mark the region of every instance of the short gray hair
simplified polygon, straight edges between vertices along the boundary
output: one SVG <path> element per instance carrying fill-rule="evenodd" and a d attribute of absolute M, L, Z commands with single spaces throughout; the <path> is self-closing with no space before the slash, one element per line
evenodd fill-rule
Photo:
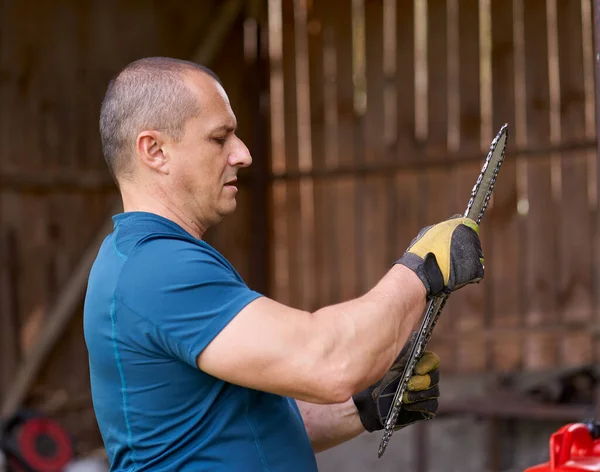
<path fill-rule="evenodd" d="M 199 114 L 199 104 L 191 91 L 184 82 L 184 73 L 189 72 L 204 72 L 220 83 L 218 76 L 211 70 L 196 63 L 173 58 L 159 57 L 150 57 L 137 60 L 127 65 L 110 82 L 101 106 L 100 119 L 100 131 L 103 153 L 110 172 L 118 186 L 118 178 L 132 170 L 131 161 L 137 135 L 144 129 L 163 131 L 176 140 L 182 139 L 186 120 Z"/>

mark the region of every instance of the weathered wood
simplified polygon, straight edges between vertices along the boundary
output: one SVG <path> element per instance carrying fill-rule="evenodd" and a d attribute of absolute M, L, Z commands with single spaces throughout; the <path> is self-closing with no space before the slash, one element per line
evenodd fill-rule
<path fill-rule="evenodd" d="M 592 251 L 592 227 L 593 215 L 590 210 L 589 199 L 587 155 L 583 152 L 571 158 L 560 157 L 561 189 L 561 197 L 559 202 L 558 237 L 558 263 L 557 310 L 565 325 L 574 321 L 583 322 L 590 321 L 593 316 L 593 295 L 592 278 L 594 274 L 594 263 L 590 255 Z M 554 74 L 554 80 L 559 82 L 560 87 L 556 87 L 557 102 L 553 111 L 558 129 L 553 133 L 553 137 L 557 142 L 563 139 L 581 139 L 585 137 L 585 92 L 582 35 L 574 35 L 569 32 L 581 30 L 582 24 L 581 2 L 571 2 L 567 0 L 558 0 L 556 15 L 556 56 L 559 68 Z M 592 361 L 592 334 L 566 335 L 560 340 L 562 363 L 568 365 L 577 365 Z"/>
<path fill-rule="evenodd" d="M 296 121 L 297 126 L 296 133 L 298 137 L 298 163 L 299 169 L 306 170 L 312 169 L 314 165 L 314 158 L 312 154 L 312 106 L 310 98 L 310 90 L 312 86 L 310 82 L 309 54 L 308 45 L 308 3 L 304 0 L 294 0 L 294 20 L 295 48 L 294 52 L 295 64 L 296 108 L 297 112 Z M 300 266 L 302 279 L 302 307 L 313 312 L 318 308 L 316 301 L 315 254 L 315 204 L 314 199 L 315 193 L 313 179 L 306 179 L 299 184 L 299 201 L 300 243 L 298 248 L 301 260 Z"/>
<path fill-rule="evenodd" d="M 364 3 L 365 62 L 365 71 L 367 103 L 361 131 L 364 137 L 364 162 L 389 161 L 392 155 L 386 145 L 386 122 L 384 100 L 385 87 L 384 70 L 384 15 L 383 2 L 368 2 Z M 360 269 L 363 273 L 360 293 L 364 293 L 375 285 L 387 271 L 393 261 L 389 259 L 388 238 L 393 221 L 389 217 L 390 196 L 388 189 L 392 184 L 392 176 L 379 175 L 381 176 L 369 176 L 364 179 L 360 196 L 362 208 L 362 216 L 358 222 L 361 232 L 361 245 L 359 252 L 361 256 Z"/>
<path fill-rule="evenodd" d="M 545 159 L 528 162 L 526 178 L 528 209 L 526 222 L 525 257 L 526 320 L 529 325 L 542 325 L 556 320 L 556 294 L 557 278 L 556 251 L 555 200 L 552 187 L 552 164 L 549 156 Z M 526 107 L 527 139 L 528 144 L 542 145 L 549 142 L 550 130 L 550 100 L 549 67 L 547 40 L 546 2 L 542 0 L 532 0 L 523 3 L 524 25 L 526 102 L 518 105 Z M 525 367 L 533 369 L 546 367 L 556 364 L 558 351 L 557 337 L 540 334 L 530 336 L 526 342 Z"/>
<path fill-rule="evenodd" d="M 282 41 L 283 53 L 282 58 L 284 93 L 285 165 L 287 170 L 301 170 L 299 160 L 298 121 L 296 78 L 294 2 L 282 1 L 282 14 L 283 30 Z M 304 286 L 303 279 L 304 271 L 302 253 L 302 234 L 300 217 L 301 207 L 300 186 L 299 182 L 286 182 L 284 214 L 286 229 L 286 240 L 281 242 L 286 255 L 286 276 L 289 281 L 289 305 L 298 308 L 304 308 L 303 303 Z"/>
<path fill-rule="evenodd" d="M 493 197 L 494 204 L 485 217 L 485 224 L 493 235 L 493 244 L 486 248 L 486 264 L 491 270 L 486 276 L 486 283 L 492 287 L 490 298 L 491 319 L 488 325 L 494 329 L 519 327 L 522 323 L 520 266 L 522 262 L 520 250 L 521 245 L 520 217 L 517 211 L 517 155 L 514 151 L 516 146 L 515 135 L 521 132 L 516 129 L 515 116 L 515 71 L 513 23 L 514 15 L 512 6 L 501 0 L 491 0 L 492 32 L 492 81 L 493 129 L 498 129 L 505 123 L 509 123 L 509 141 L 507 147 L 507 152 Z M 499 336 L 490 345 L 490 360 L 492 368 L 501 371 L 508 371 L 516 369 L 521 365 L 523 351 L 520 336 Z"/>
<path fill-rule="evenodd" d="M 18 279 L 16 257 L 16 235 L 14 229 L 4 226 L 0 234 L 0 269 L 0 345 L 2 349 L 0 360 L 0 393 L 7 391 L 12 382 L 16 366 L 20 360 L 19 329 L 17 298 L 17 287 Z M 1 400 L 4 395 L 0 395 Z"/>
<path fill-rule="evenodd" d="M 85 252 L 59 296 L 53 307 L 48 314 L 46 323 L 40 334 L 40 338 L 19 367 L 17 374 L 4 399 L 0 413 L 0 417 L 6 418 L 11 416 L 22 403 L 30 386 L 49 353 L 62 334 L 67 324 L 72 317 L 76 305 L 80 302 L 85 291 L 90 268 L 97 255 L 98 249 L 108 233 L 112 232 L 113 220 L 108 220 L 103 226 L 95 239 Z"/>
<path fill-rule="evenodd" d="M 352 0 L 343 0 L 335 5 L 328 14 L 333 28 L 337 76 L 336 91 L 338 142 L 338 154 L 336 162 L 340 165 L 355 165 L 353 106 L 354 91 L 352 79 Z M 356 296 L 359 284 L 357 247 L 356 194 L 358 185 L 356 179 L 343 177 L 336 180 L 332 187 L 334 192 L 332 207 L 336 214 L 335 220 L 336 230 L 332 236 L 337 243 L 336 248 L 336 258 L 337 262 L 336 273 L 331 275 L 338 279 L 340 288 L 339 295 L 340 300 L 347 300 Z"/>
<path fill-rule="evenodd" d="M 327 6 L 320 2 L 315 2 L 309 11 L 307 20 L 310 97 L 311 109 L 311 137 L 313 169 L 325 169 L 329 165 L 335 151 L 330 149 L 332 143 L 337 142 L 337 134 L 335 128 L 335 105 L 330 104 L 334 96 L 331 91 L 334 79 L 330 76 L 335 73 L 335 64 L 327 63 L 327 58 L 331 57 L 331 23 L 324 17 Z M 334 229 L 333 220 L 334 212 L 331 207 L 331 187 L 314 179 L 314 246 L 315 292 L 315 305 L 320 307 L 332 304 L 336 298 L 336 281 L 331 275 L 335 269 L 335 241 L 331 235 Z"/>

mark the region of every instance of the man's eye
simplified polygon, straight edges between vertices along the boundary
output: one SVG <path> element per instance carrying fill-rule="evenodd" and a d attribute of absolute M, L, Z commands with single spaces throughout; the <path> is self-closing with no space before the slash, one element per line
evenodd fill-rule
<path fill-rule="evenodd" d="M 222 146 L 226 143 L 227 137 L 216 137 L 212 139 L 217 143 Z"/>

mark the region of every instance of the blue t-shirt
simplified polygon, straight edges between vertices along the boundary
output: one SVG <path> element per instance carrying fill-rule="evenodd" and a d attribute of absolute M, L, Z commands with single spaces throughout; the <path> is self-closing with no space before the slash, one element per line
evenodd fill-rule
<path fill-rule="evenodd" d="M 113 471 L 286 471 L 317 471 L 315 457 L 295 400 L 234 385 L 202 372 L 196 365 L 197 356 L 246 305 L 262 295 L 249 289 L 228 261 L 206 242 L 193 237 L 174 222 L 150 213 L 132 212 L 114 216 L 114 230 L 104 241 L 90 273 L 84 309 L 84 331 L 89 357 L 93 403 L 100 430 Z"/>

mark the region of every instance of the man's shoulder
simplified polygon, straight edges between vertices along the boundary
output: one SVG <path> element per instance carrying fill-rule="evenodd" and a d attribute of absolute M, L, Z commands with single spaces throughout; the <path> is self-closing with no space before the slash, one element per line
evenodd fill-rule
<path fill-rule="evenodd" d="M 129 252 L 120 277 L 118 289 L 129 291 L 138 289 L 164 291 L 166 287 L 188 287 L 200 284 L 213 284 L 228 280 L 243 283 L 242 279 L 232 265 L 215 249 L 205 242 L 186 235 L 167 233 L 149 233 L 137 239 L 135 245 Z"/>
<path fill-rule="evenodd" d="M 150 233 L 139 238 L 132 249 L 127 261 L 128 268 L 138 267 L 144 270 L 164 270 L 166 266 L 177 266 L 178 271 L 183 271 L 187 267 L 197 269 L 197 264 L 215 265 L 229 268 L 230 264 L 217 250 L 203 241 L 182 235 L 158 233 Z"/>
<path fill-rule="evenodd" d="M 133 212 L 129 214 L 118 215 L 114 232 L 114 247 L 130 267 L 140 263 L 146 264 L 150 261 L 156 265 L 160 263 L 162 258 L 169 263 L 200 259 L 208 261 L 214 260 L 227 264 L 226 260 L 218 251 L 208 244 L 194 237 L 173 222 L 157 215 L 141 212 Z M 144 269 L 150 269 L 146 265 Z"/>

